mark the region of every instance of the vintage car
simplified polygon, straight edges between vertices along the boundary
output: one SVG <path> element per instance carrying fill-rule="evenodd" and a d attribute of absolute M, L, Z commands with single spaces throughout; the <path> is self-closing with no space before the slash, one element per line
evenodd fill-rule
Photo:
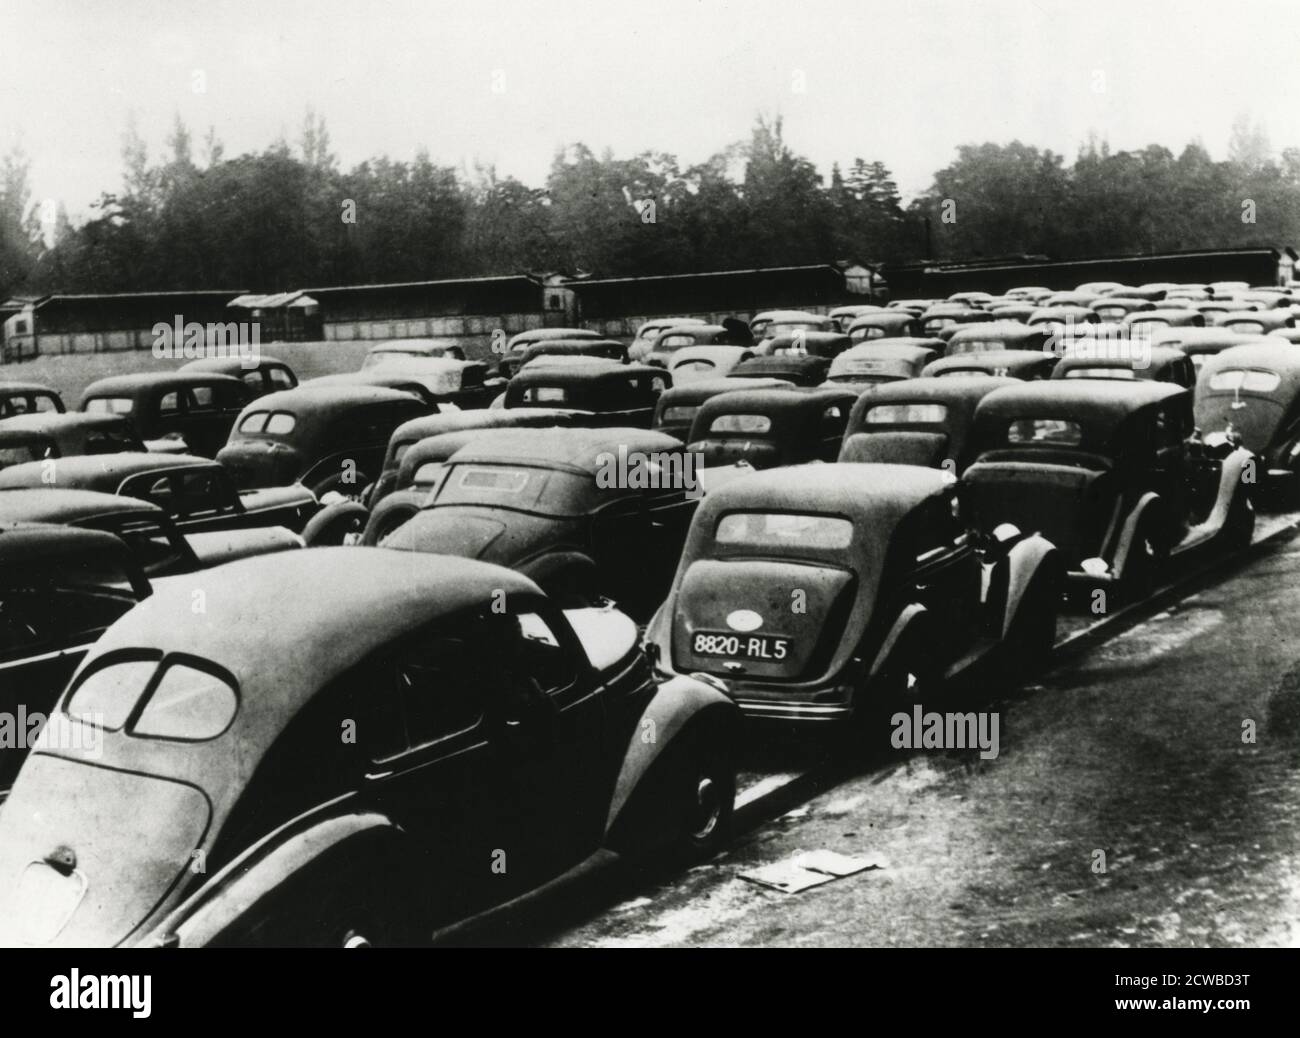
<path fill-rule="evenodd" d="M 367 352 L 362 364 L 362 371 L 390 363 L 404 363 L 414 358 L 442 358 L 465 360 L 466 356 L 463 348 L 455 339 L 411 338 L 390 340 L 375 344 Z"/>
<path fill-rule="evenodd" d="M 649 320 L 640 325 L 632 342 L 629 347 L 629 360 L 633 362 L 641 362 L 653 346 L 655 340 L 662 331 L 683 325 L 700 325 L 710 323 L 703 318 L 695 317 L 666 317 Z"/>
<path fill-rule="evenodd" d="M 1158 329 L 1174 327 L 1204 327 L 1206 323 L 1205 315 L 1195 310 L 1183 308 L 1160 307 L 1148 310 L 1140 310 L 1127 314 L 1120 322 L 1120 326 L 1124 333 L 1131 337 L 1144 336 L 1148 337 Z"/>
<path fill-rule="evenodd" d="M 479 431 L 441 460 L 429 459 L 438 470 L 423 506 L 404 523 L 392 527 L 382 539 L 367 532 L 367 540 L 390 548 L 461 556 L 504 565 L 524 574 L 560 601 L 592 604 L 606 596 L 643 621 L 662 600 L 702 488 L 679 439 L 643 429 L 572 429 Z M 424 440 L 414 451 L 435 444 Z"/>
<path fill-rule="evenodd" d="M 740 379 L 784 380 L 801 387 L 811 387 L 819 385 L 824 381 L 834 361 L 824 356 L 786 351 L 776 355 L 752 357 L 736 365 L 729 373 L 730 377 Z"/>
<path fill-rule="evenodd" d="M 971 433 L 977 403 L 992 390 L 1014 384 L 1012 379 L 986 376 L 960 379 L 919 378 L 882 385 L 872 392 L 862 394 L 851 410 L 838 460 L 842 462 L 874 462 L 916 465 L 940 468 L 958 477 L 974 458 Z"/>
<path fill-rule="evenodd" d="M 696 413 L 688 440 L 688 450 L 701 456 L 699 461 L 704 467 L 704 484 L 706 491 L 748 471 L 818 461 L 831 462 L 837 459 L 848 415 L 859 394 L 853 389 L 821 387 L 817 388 L 772 389 L 727 392 L 707 399 Z"/>
<path fill-rule="evenodd" d="M 259 398 L 246 407 L 217 457 L 242 491 L 302 483 L 321 501 L 330 493 L 349 498 L 360 497 L 377 476 L 390 436 L 401 423 L 429 412 L 429 407 L 408 393 L 387 388 L 358 385 L 341 385 L 310 388 L 305 386 Z"/>
<path fill-rule="evenodd" d="M 14 464 L 68 456 L 113 454 L 122 451 L 144 451 L 144 445 L 127 419 L 112 415 L 57 412 L 38 412 L 18 415 L 0 420 L 0 469 Z"/>
<path fill-rule="evenodd" d="M 989 311 L 951 303 L 941 303 L 926 310 L 920 317 L 922 336 L 939 337 L 944 333 L 963 325 L 976 323 L 989 322 L 995 319 Z"/>
<path fill-rule="evenodd" d="M 838 324 L 828 316 L 800 310 L 770 310 L 757 313 L 749 323 L 750 330 L 756 342 L 773 337 L 778 334 L 799 331 L 838 331 Z"/>
<path fill-rule="evenodd" d="M 599 333 L 588 329 L 570 328 L 537 328 L 518 333 L 505 342 L 500 348 L 501 352 L 498 369 L 500 375 L 509 378 L 516 372 L 524 354 L 528 348 L 538 342 L 560 339 L 568 340 L 579 339 L 602 339 L 606 337 Z"/>
<path fill-rule="evenodd" d="M 0 419 L 35 413 L 63 413 L 65 409 L 62 399 L 54 389 L 37 383 L 4 380 L 0 380 Z"/>
<path fill-rule="evenodd" d="M 986 308 L 995 298 L 991 293 L 975 290 L 952 292 L 947 298 L 946 302 L 977 308 Z"/>
<path fill-rule="evenodd" d="M 38 489 L 45 487 L 95 491 L 149 501 L 163 509 L 182 532 L 274 526 L 281 526 L 300 534 L 320 506 L 310 491 L 300 485 L 239 492 L 225 467 L 214 460 L 192 456 L 131 452 L 102 456 L 79 456 L 20 464 L 0 470 L 0 491 L 19 488 Z"/>
<path fill-rule="evenodd" d="M 1266 338 L 1270 340 L 1276 338 L 1280 340 L 1295 344 L 1300 342 L 1300 328 L 1280 328 L 1267 333 Z M 1 423 L 0 428 L 4 428 Z"/>
<path fill-rule="evenodd" d="M 646 353 L 641 363 L 668 369 L 676 352 L 685 348 L 714 345 L 753 346 L 748 333 L 741 334 L 737 328 L 724 325 L 700 324 L 669 328 L 659 334 L 650 350 Z"/>
<path fill-rule="evenodd" d="M 548 339 L 533 344 L 524 351 L 519 362 L 519 367 L 535 362 L 538 358 L 559 356 L 595 358 L 613 360 L 622 363 L 628 362 L 628 347 L 619 341 L 610 339 Z"/>
<path fill-rule="evenodd" d="M 1091 304 L 1102 297 L 1101 293 L 1086 291 L 1068 290 L 1053 293 L 1040 302 L 1039 306 L 1043 308 L 1068 307 L 1090 308 Z"/>
<path fill-rule="evenodd" d="M 1040 303 L 1054 294 L 1054 290 L 1043 286 L 1022 286 L 1005 289 L 1004 296 L 1009 298 L 1022 299 L 1035 304 Z"/>
<path fill-rule="evenodd" d="M 886 338 L 908 337 L 913 338 L 922 336 L 922 321 L 909 311 L 903 310 L 885 310 L 858 316 L 847 326 L 846 333 L 853 342 Z"/>
<path fill-rule="evenodd" d="M 254 398 L 273 392 L 290 389 L 298 385 L 298 378 L 288 364 L 273 357 L 262 355 L 250 366 L 238 357 L 196 359 L 181 366 L 178 370 L 185 372 L 203 372 L 227 375 L 242 380 Z"/>
<path fill-rule="evenodd" d="M 85 490 L 59 489 L 11 489 L 0 491 L 0 526 L 34 523 L 98 530 L 114 534 L 125 543 L 140 569 L 152 579 L 187 574 L 230 560 L 303 547 L 303 538 L 282 527 L 260 527 L 251 529 L 203 530 L 182 534 L 163 509 L 145 500 Z"/>
<path fill-rule="evenodd" d="M 669 596 L 648 625 L 646 643 L 657 668 L 665 674 L 705 673 L 721 679 L 744 713 L 751 718 L 822 725 L 856 720 L 863 737 L 883 743 L 891 711 L 909 706 L 918 689 L 933 692 L 943 682 L 980 675 L 1006 677 L 1032 671 L 1049 656 L 1055 637 L 1061 571 L 1053 547 L 1041 537 L 1005 530 L 980 551 L 966 521 L 957 482 L 946 473 L 914 465 L 843 464 L 805 465 L 754 474 L 708 494 L 696 515 Z"/>
<path fill-rule="evenodd" d="M 786 354 L 805 354 L 832 359 L 854 344 L 849 336 L 838 332 L 808 331 L 797 331 L 789 333 L 779 333 L 764 340 L 755 352 L 765 356 L 780 356 Z"/>
<path fill-rule="evenodd" d="M 836 357 L 827 373 L 826 384 L 865 389 L 872 386 L 918 376 L 926 365 L 941 355 L 943 344 L 936 340 L 916 339 L 908 338 L 865 342 L 853 347 Z"/>
<path fill-rule="evenodd" d="M 956 330 L 947 341 L 945 356 L 988 351 L 1044 351 L 1049 347 L 1053 333 L 1048 326 L 1041 323 L 1033 326 L 1011 321 L 998 320 L 987 323 L 974 325 Z"/>
<path fill-rule="evenodd" d="M 892 300 L 886 304 L 886 308 L 890 310 L 899 309 L 912 312 L 913 316 L 919 318 L 929 309 L 942 303 L 942 300 L 934 299 L 901 299 Z"/>
<path fill-rule="evenodd" d="M 1025 302 L 1021 303 L 1003 303 L 989 307 L 995 321 L 1012 321 L 1020 323 L 1026 323 L 1040 307 L 1037 303 Z"/>
<path fill-rule="evenodd" d="M 1100 296 L 1126 288 L 1122 283 L 1111 281 L 1085 282 L 1075 287 L 1075 292 Z"/>
<path fill-rule="evenodd" d="M 79 668 L 18 777 L 0 820 L 0 946 L 345 946 L 426 944 L 434 929 L 507 901 L 570 870 L 603 847 L 634 856 L 669 845 L 693 856 L 712 854 L 725 840 L 734 799 L 738 713 L 712 679 L 653 680 L 632 621 L 614 609 L 560 610 L 522 575 L 478 561 L 367 548 L 336 548 L 226 566 L 208 574 L 208 612 L 193 614 L 186 594 L 159 590 L 112 625 Z"/>
<path fill-rule="evenodd" d="M 120 415 L 128 419 L 148 448 L 213 457 L 226 441 L 236 417 L 251 398 L 251 392 L 241 380 L 230 376 L 200 371 L 174 371 L 112 376 L 91 383 L 83 393 L 79 409 L 84 413 Z"/>
<path fill-rule="evenodd" d="M 301 383 L 303 388 L 315 388 L 325 386 L 374 386 L 400 390 L 416 396 L 429 408 L 447 405 L 462 409 L 486 408 L 504 390 L 505 380 L 491 375 L 488 365 L 481 361 L 469 361 L 445 357 L 441 358 L 418 358 L 402 361 L 395 360 L 363 371 L 342 373 L 317 377 Z"/>
<path fill-rule="evenodd" d="M 582 421 L 586 413 L 554 408 L 537 408 L 519 407 L 433 414 L 407 420 L 397 427 L 389 438 L 379 476 L 365 503 L 372 508 L 389 493 L 395 489 L 398 470 L 407 452 L 421 440 L 453 432 L 491 428 L 568 426 Z"/>
<path fill-rule="evenodd" d="M 1060 305 L 1040 307 L 1032 314 L 1027 323 L 1031 327 L 1047 331 L 1055 335 L 1058 340 L 1065 339 L 1086 333 L 1100 322 L 1100 318 L 1096 312 L 1089 307 L 1081 306 Z"/>
<path fill-rule="evenodd" d="M 1168 290 L 1167 283 L 1138 286 L 1122 286 L 1114 287 L 1102 293 L 1107 298 L 1158 303 L 1164 300 Z"/>
<path fill-rule="evenodd" d="M 702 380 L 712 380 L 725 377 L 740 363 L 756 355 L 754 348 L 728 345 L 702 345 L 685 347 L 673 354 L 669 369 L 675 386 Z"/>
<path fill-rule="evenodd" d="M 1276 330 L 1296 327 L 1295 319 L 1288 308 L 1247 312 L 1234 312 L 1213 314 L 1213 325 L 1246 335 L 1264 335 Z"/>
<path fill-rule="evenodd" d="M 874 304 L 853 304 L 833 308 L 826 315 L 834 323 L 834 330 L 846 334 L 853 321 L 860 316 L 873 313 L 885 313 L 894 312 L 887 307 Z"/>
<path fill-rule="evenodd" d="M 1259 311 L 1261 307 L 1257 304 L 1227 297 L 1214 296 L 1207 300 L 1192 302 L 1186 304 L 1188 308 L 1196 310 L 1206 316 L 1208 322 L 1214 315 L 1230 313 L 1250 313 Z"/>
<path fill-rule="evenodd" d="M 1055 379 L 1094 379 L 1149 380 L 1172 383 L 1187 388 L 1194 388 L 1196 383 L 1196 371 L 1190 360 L 1181 350 L 1171 347 L 1152 346 L 1119 340 L 1108 344 L 1105 350 L 1091 350 L 1086 342 L 1066 351 L 1052 371 L 1051 377 Z"/>
<path fill-rule="evenodd" d="M 726 377 L 691 381 L 683 385 L 676 385 L 662 393 L 658 400 L 651 429 L 673 436 L 684 442 L 688 439 L 694 418 L 700 407 L 705 401 L 722 393 L 737 390 L 776 389 L 794 388 L 794 383 L 776 378 L 768 380 Z"/>
<path fill-rule="evenodd" d="M 1091 304 L 1090 308 L 1100 322 L 1119 325 L 1131 314 L 1156 310 L 1156 303 L 1150 300 L 1131 297 L 1106 295 Z"/>
<path fill-rule="evenodd" d="M 1300 352 L 1291 343 L 1261 343 L 1231 347 L 1207 359 L 1200 371 L 1195 394 L 1195 423 L 1208 444 L 1223 441 L 1248 449 L 1258 460 L 1259 482 L 1287 483 L 1293 491 L 1300 471 Z"/>
<path fill-rule="evenodd" d="M 0 716 L 18 724 L 17 737 L 0 740 L 0 804 L 5 798 L 30 747 L 63 688 L 88 649 L 110 624 L 152 592 L 149 582 L 125 544 L 111 533 L 42 523 L 0 524 Z"/>
<path fill-rule="evenodd" d="M 1061 550 L 1071 580 L 1094 588 L 1110 586 L 1127 602 L 1149 595 L 1164 563 L 1172 557 L 1211 547 L 1234 548 L 1249 544 L 1255 521 L 1247 480 L 1250 452 L 1239 448 L 1212 449 L 1195 439 L 1191 392 L 1179 386 L 1152 381 L 1049 380 L 994 390 L 979 403 L 976 416 L 977 459 L 964 474 L 980 529 L 988 533 L 1004 523 L 1040 532 Z"/>
<path fill-rule="evenodd" d="M 939 378 L 945 380 L 956 377 L 985 376 L 1008 377 L 1024 381 L 1049 378 L 1059 359 L 1057 353 L 1029 350 L 988 350 L 976 352 L 968 352 L 940 358 L 926 365 L 919 374 L 926 378 Z"/>
<path fill-rule="evenodd" d="M 1187 328 L 1174 339 L 1167 338 L 1160 330 L 1152 338 L 1153 345 L 1174 346 L 1184 352 L 1198 372 L 1208 358 L 1231 347 L 1260 342 L 1268 342 L 1267 336 L 1236 331 L 1228 328 L 1208 327 L 1203 329 Z"/>
<path fill-rule="evenodd" d="M 662 368 L 640 364 L 621 364 L 593 359 L 587 362 L 560 366 L 534 365 L 519 372 L 509 383 L 500 404 L 506 409 L 521 407 L 545 407 L 586 412 L 583 425 L 649 428 L 659 394 L 672 385 L 672 376 Z"/>

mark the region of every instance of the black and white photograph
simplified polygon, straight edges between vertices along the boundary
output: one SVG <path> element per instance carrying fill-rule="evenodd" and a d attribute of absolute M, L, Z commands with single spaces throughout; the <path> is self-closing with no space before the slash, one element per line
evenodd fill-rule
<path fill-rule="evenodd" d="M 172 949 L 267 949 L 289 964 L 305 949 L 454 949 L 589 949 L 700 949 L 874 949 L 942 950 L 997 976 L 992 952 L 1089 950 L 1096 977 L 1062 976 L 1063 990 L 1111 1016 L 1250 1016 L 1257 953 L 1300 946 L 1300 9 L 1281 0 L 658 1 L 0 0 L 0 948 L 44 971 L 38 1003 L 150 1017 L 149 963 L 196 978 L 205 968 Z M 146 957 L 75 958 L 98 949 L 153 949 Z"/>

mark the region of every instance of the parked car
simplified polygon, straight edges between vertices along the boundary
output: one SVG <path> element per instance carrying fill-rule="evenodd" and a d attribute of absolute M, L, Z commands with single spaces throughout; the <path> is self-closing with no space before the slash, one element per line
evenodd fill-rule
<path fill-rule="evenodd" d="M 1013 379 L 987 376 L 957 379 L 920 378 L 890 383 L 860 396 L 851 411 L 838 458 L 839 462 L 890 463 L 940 468 L 959 477 L 974 458 L 972 430 L 976 407 L 982 398 L 995 389 L 1014 384 Z"/>
<path fill-rule="evenodd" d="M 144 446 L 127 418 L 111 415 L 56 412 L 34 412 L 0 420 L 0 469 L 17 464 L 67 456 L 112 454 L 122 451 L 144 451 Z"/>
<path fill-rule="evenodd" d="M 312 378 L 301 384 L 304 389 L 326 386 L 375 386 L 401 390 L 416 396 L 427 406 L 440 408 L 446 405 L 462 409 L 486 408 L 504 390 L 505 380 L 491 375 L 487 364 L 480 361 L 466 361 L 447 357 L 393 361 L 359 372 L 343 373 Z"/>
<path fill-rule="evenodd" d="M 18 381 L 0 380 L 0 419 L 35 413 L 61 413 L 65 411 L 64 403 L 58 393 L 50 387 L 35 383 Z"/>
<path fill-rule="evenodd" d="M 675 386 L 702 380 L 713 380 L 727 376 L 737 365 L 755 355 L 754 349 L 749 347 L 722 345 L 684 347 L 674 353 L 669 369 Z"/>
<path fill-rule="evenodd" d="M 955 331 L 948 340 L 945 356 L 988 351 L 1006 351 L 1011 350 L 1044 352 L 1053 345 L 1052 330 L 1048 324 L 1025 325 L 1018 322 L 994 321 L 970 326 Z"/>
<path fill-rule="evenodd" d="M 1107 295 L 1093 303 L 1090 308 L 1096 314 L 1099 322 L 1119 325 L 1129 316 L 1136 313 L 1156 311 L 1156 305 L 1153 301 L 1125 296 L 1117 296 Z"/>
<path fill-rule="evenodd" d="M 852 323 L 857 317 L 873 313 L 886 313 L 893 312 L 887 307 L 874 304 L 852 304 L 831 309 L 826 316 L 834 323 L 834 330 L 846 335 Z"/>
<path fill-rule="evenodd" d="M 0 805 L 4 801 L 29 748 L 67 681 L 89 648 L 111 623 L 151 592 L 151 585 L 122 540 L 108 533 L 49 524 L 21 523 L 0 525 L 0 715 L 17 725 L 17 731 L 0 743 Z"/>
<path fill-rule="evenodd" d="M 1198 372 L 1208 358 L 1231 347 L 1258 342 L 1268 342 L 1267 336 L 1240 332 L 1227 328 L 1210 327 L 1202 329 L 1187 328 L 1174 342 L 1157 332 L 1152 341 L 1156 344 L 1166 346 L 1177 346 L 1191 361 L 1194 367 Z"/>
<path fill-rule="evenodd" d="M 669 596 L 648 626 L 646 640 L 657 667 L 665 674 L 702 673 L 721 678 L 744 713 L 751 718 L 820 725 L 857 721 L 865 733 L 895 710 L 912 702 L 911 680 L 926 690 L 956 678 L 1030 671 L 1048 657 L 1055 637 L 1061 576 L 1053 547 L 1041 537 L 1008 532 L 981 554 L 969 530 L 957 483 L 943 472 L 907 465 L 840 464 L 827 466 L 805 465 L 754 474 L 708 494 L 696 515 Z"/>
<path fill-rule="evenodd" d="M 1072 307 L 1090 310 L 1091 304 L 1102 297 L 1100 293 L 1090 291 L 1071 290 L 1067 291 L 1054 292 L 1038 304 L 1042 308 L 1047 309 L 1061 307 Z"/>
<path fill-rule="evenodd" d="M 1057 353 L 1028 350 L 987 350 L 976 352 L 965 352 L 937 359 L 925 365 L 920 375 L 927 378 L 941 378 L 994 376 L 1011 378 L 1025 381 L 1049 378 L 1060 357 Z"/>
<path fill-rule="evenodd" d="M 29 462 L 0 470 L 0 491 L 19 488 L 38 489 L 44 487 L 93 491 L 149 501 L 163 509 L 182 532 L 278 526 L 300 533 L 320 507 L 312 493 L 300 485 L 239 492 L 226 469 L 216 461 L 192 456 L 130 452 L 104 456 L 74 456 L 46 462 Z"/>
<path fill-rule="evenodd" d="M 1244 474 L 1251 455 L 1243 449 L 1212 450 L 1195 440 L 1191 392 L 1175 385 L 1150 381 L 1049 380 L 995 390 L 978 404 L 976 419 L 977 461 L 964 472 L 981 530 L 994 531 L 1002 522 L 1040 532 L 1061 550 L 1070 579 L 1089 587 L 1111 587 L 1127 601 L 1140 600 L 1150 592 L 1166 560 L 1195 550 L 1249 544 L 1255 515 Z"/>
<path fill-rule="evenodd" d="M 141 570 L 152 579 L 188 574 L 236 559 L 303 547 L 303 538 L 280 526 L 181 533 L 164 510 L 148 501 L 92 491 L 65 489 L 11 489 L 0 492 L 0 526 L 36 523 L 103 531 L 114 535 L 124 542 Z"/>
<path fill-rule="evenodd" d="M 289 365 L 277 358 L 261 355 L 253 366 L 247 366 L 240 357 L 196 359 L 183 365 L 177 370 L 184 372 L 200 372 L 226 375 L 242 380 L 248 388 L 252 398 L 296 387 L 299 380 Z"/>
<path fill-rule="evenodd" d="M 689 435 L 688 450 L 702 456 L 706 491 L 748 471 L 819 461 L 833 462 L 837 457 L 849 413 L 858 395 L 855 391 L 830 387 L 813 388 L 767 389 L 729 392 L 706 399 L 696 414 Z"/>
<path fill-rule="evenodd" d="M 1058 341 L 1089 333 L 1101 320 L 1097 312 L 1090 307 L 1065 305 L 1039 307 L 1029 318 L 1028 325 L 1033 328 L 1048 332 Z"/>
<path fill-rule="evenodd" d="M 1247 449 L 1257 458 L 1258 482 L 1287 483 L 1294 489 L 1300 469 L 1300 351 L 1289 343 L 1237 345 L 1208 358 L 1201 368 L 1195 394 L 1195 423 L 1209 445 L 1224 442 Z"/>
<path fill-rule="evenodd" d="M 1249 312 L 1233 312 L 1214 314 L 1213 324 L 1241 334 L 1252 335 L 1263 335 L 1279 329 L 1296 328 L 1295 319 L 1289 309 L 1278 309 Z"/>
<path fill-rule="evenodd" d="M 737 329 L 723 325 L 700 324 L 669 328 L 659 334 L 650 350 L 645 355 L 642 363 L 651 366 L 669 368 L 674 356 L 681 349 L 699 346 L 726 345 L 753 346 L 747 333 L 742 335 Z"/>
<path fill-rule="evenodd" d="M 941 355 L 943 344 L 935 340 L 899 338 L 880 341 L 868 341 L 855 346 L 836 357 L 828 370 L 826 384 L 861 390 L 880 384 L 917 377 L 928 363 Z"/>
<path fill-rule="evenodd" d="M 838 331 L 838 325 L 828 316 L 800 310 L 781 309 L 764 311 L 754 315 L 749 324 L 751 333 L 756 342 L 783 333 L 790 333 L 796 331 Z"/>
<path fill-rule="evenodd" d="M 599 333 L 588 329 L 572 328 L 537 328 L 518 333 L 506 341 L 498 366 L 498 373 L 507 378 L 511 378 L 517 370 L 528 347 L 536 343 L 549 340 L 600 339 L 605 337 Z"/>
<path fill-rule="evenodd" d="M 441 358 L 465 360 L 466 356 L 463 348 L 456 340 L 429 338 L 410 338 L 383 341 L 370 347 L 362 363 L 362 370 L 366 370 L 394 362 L 403 363 L 416 358 Z"/>
<path fill-rule="evenodd" d="M 685 677 L 658 685 L 650 678 L 632 621 L 614 610 L 560 611 L 524 576 L 471 560 L 362 548 L 335 548 L 227 566 L 208 574 L 208 613 L 194 614 L 186 594 L 159 591 L 118 620 L 89 653 L 46 727 L 47 739 L 27 759 L 0 819 L 0 945 L 345 946 L 423 943 L 434 928 L 508 900 L 561 874 L 603 847 L 634 855 L 669 843 L 699 855 L 715 851 L 725 835 L 733 803 L 736 711 L 712 682 Z M 87 730 L 96 737 L 93 752 L 73 745 Z"/>
<path fill-rule="evenodd" d="M 886 338 L 913 337 L 922 337 L 922 321 L 911 312 L 906 310 L 887 310 L 860 315 L 847 326 L 846 333 L 853 342 Z"/>
<path fill-rule="evenodd" d="M 1041 286 L 1023 286 L 1010 288 L 1005 291 L 1004 296 L 1012 298 L 1023 299 L 1031 303 L 1037 304 L 1048 298 L 1054 294 L 1054 290 Z"/>
<path fill-rule="evenodd" d="M 196 371 L 175 371 L 112 376 L 91 383 L 83 393 L 79 409 L 84 413 L 120 415 L 131 421 L 137 434 L 148 448 L 213 457 L 226 441 L 236 417 L 251 398 L 250 390 L 241 380 L 225 375 Z"/>
<path fill-rule="evenodd" d="M 521 367 L 544 357 L 548 358 L 560 356 L 604 359 L 627 363 L 629 359 L 627 346 L 617 340 L 607 339 L 549 339 L 534 343 L 525 349 L 519 363 Z"/>
<path fill-rule="evenodd" d="M 394 549 L 464 556 L 504 565 L 521 572 L 562 602 L 596 604 L 602 596 L 613 599 L 641 620 L 661 601 L 702 489 L 681 442 L 664 434 L 640 429 L 572 429 L 479 431 L 438 462 L 436 482 L 422 508 L 375 542 Z"/>
<path fill-rule="evenodd" d="M 1266 336 L 1269 340 L 1276 338 L 1293 344 L 1300 343 L 1300 328 L 1280 328 L 1267 333 Z M 1 424 L 0 428 L 4 428 Z"/>
<path fill-rule="evenodd" d="M 1196 310 L 1181 308 L 1160 307 L 1148 310 L 1141 310 L 1130 313 L 1121 320 L 1120 326 L 1128 336 L 1133 337 L 1140 335 L 1150 336 L 1156 329 L 1175 327 L 1204 327 L 1206 323 L 1205 315 Z"/>
<path fill-rule="evenodd" d="M 949 303 L 978 308 L 986 308 L 993 302 L 994 298 L 990 293 L 976 290 L 969 290 L 952 293 L 946 298 Z"/>
<path fill-rule="evenodd" d="M 922 334 L 926 336 L 937 337 L 949 329 L 954 329 L 958 326 L 993 321 L 993 316 L 989 311 L 965 306 L 961 304 L 941 303 L 925 311 L 920 318 Z"/>
<path fill-rule="evenodd" d="M 1144 349 L 1132 349 L 1132 344 L 1120 340 L 1109 344 L 1107 350 L 1078 349 L 1066 352 L 1052 370 L 1051 377 L 1055 379 L 1097 379 L 1148 380 L 1171 383 L 1187 388 L 1194 388 L 1196 383 L 1196 371 L 1190 359 L 1181 350 L 1171 347 L 1149 346 Z"/>
<path fill-rule="evenodd" d="M 832 359 L 854 344 L 849 336 L 836 332 L 808 331 L 797 331 L 789 333 L 779 333 L 764 340 L 757 352 L 765 356 L 780 356 L 786 354 L 804 354 Z"/>
<path fill-rule="evenodd" d="M 261 397 L 246 407 L 217 458 L 242 491 L 303 484 L 321 501 L 331 494 L 358 498 L 376 478 L 392 431 L 405 421 L 429 412 L 427 406 L 407 393 L 387 388 L 353 385 L 305 387 Z"/>
<path fill-rule="evenodd" d="M 649 320 L 641 324 L 629 348 L 629 362 L 641 363 L 652 348 L 659 334 L 667 329 L 684 325 L 701 325 L 709 323 L 701 317 L 668 317 Z"/>
<path fill-rule="evenodd" d="M 910 311 L 914 317 L 919 318 L 932 307 L 938 305 L 943 301 L 935 299 L 901 299 L 892 300 L 886 304 L 886 308 L 890 310 L 896 309 Z"/>
<path fill-rule="evenodd" d="M 659 395 L 673 384 L 671 375 L 661 368 L 638 364 L 623 365 L 610 362 L 593 360 L 561 366 L 533 366 L 519 372 L 506 388 L 500 405 L 507 409 L 522 407 L 545 407 L 587 412 L 583 422 L 592 426 L 649 427 Z"/>
<path fill-rule="evenodd" d="M 787 381 L 801 387 L 814 387 L 824 382 L 831 367 L 834 362 L 827 357 L 787 351 L 777 355 L 752 357 L 736 365 L 730 372 L 730 377 L 741 379 L 778 380 Z"/>
<path fill-rule="evenodd" d="M 688 439 L 694 418 L 703 402 L 724 392 L 736 390 L 779 389 L 795 388 L 792 382 L 778 379 L 715 378 L 690 381 L 683 385 L 675 385 L 662 393 L 657 402 L 651 429 L 670 435 L 684 442 Z"/>
<path fill-rule="evenodd" d="M 1026 324 L 1039 308 L 1039 304 L 1027 302 L 1021 303 L 1004 303 L 989 307 L 995 321 L 1013 321 Z"/>

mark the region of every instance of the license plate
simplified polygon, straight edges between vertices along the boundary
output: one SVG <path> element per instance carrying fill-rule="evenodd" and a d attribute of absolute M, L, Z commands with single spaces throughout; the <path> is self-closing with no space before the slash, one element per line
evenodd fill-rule
<path fill-rule="evenodd" d="M 781 662 L 789 656 L 790 639 L 766 635 L 744 635 L 710 632 L 697 632 L 693 635 L 692 650 L 695 655 L 760 661 Z"/>

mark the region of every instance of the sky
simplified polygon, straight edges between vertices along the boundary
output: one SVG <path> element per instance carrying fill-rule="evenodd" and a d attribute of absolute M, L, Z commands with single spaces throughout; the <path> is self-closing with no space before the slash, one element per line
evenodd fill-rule
<path fill-rule="evenodd" d="M 622 0 L 148 0 L 0 0 L 0 151 L 19 143 L 30 160 L 34 198 L 61 200 L 76 220 L 102 192 L 121 186 L 121 138 L 131 118 L 156 155 L 178 113 L 198 143 L 212 126 L 229 156 L 263 149 L 282 134 L 294 145 L 309 106 L 325 117 L 333 149 L 344 169 L 377 154 L 409 160 L 423 145 L 437 163 L 468 169 L 478 161 L 540 186 L 558 148 L 577 142 L 624 157 L 645 150 L 668 151 L 688 166 L 747 136 L 758 114 L 783 117 L 787 142 L 826 172 L 859 156 L 889 165 L 906 197 L 923 190 L 963 143 L 1022 141 L 1072 157 L 1092 133 L 1118 150 L 1160 143 L 1176 151 L 1198 138 L 1216 158 L 1224 157 L 1233 120 L 1245 114 L 1262 125 L 1276 150 L 1300 142 L 1300 7 L 1284 0 L 1089 0 L 660 0 L 633 4 Z"/>

